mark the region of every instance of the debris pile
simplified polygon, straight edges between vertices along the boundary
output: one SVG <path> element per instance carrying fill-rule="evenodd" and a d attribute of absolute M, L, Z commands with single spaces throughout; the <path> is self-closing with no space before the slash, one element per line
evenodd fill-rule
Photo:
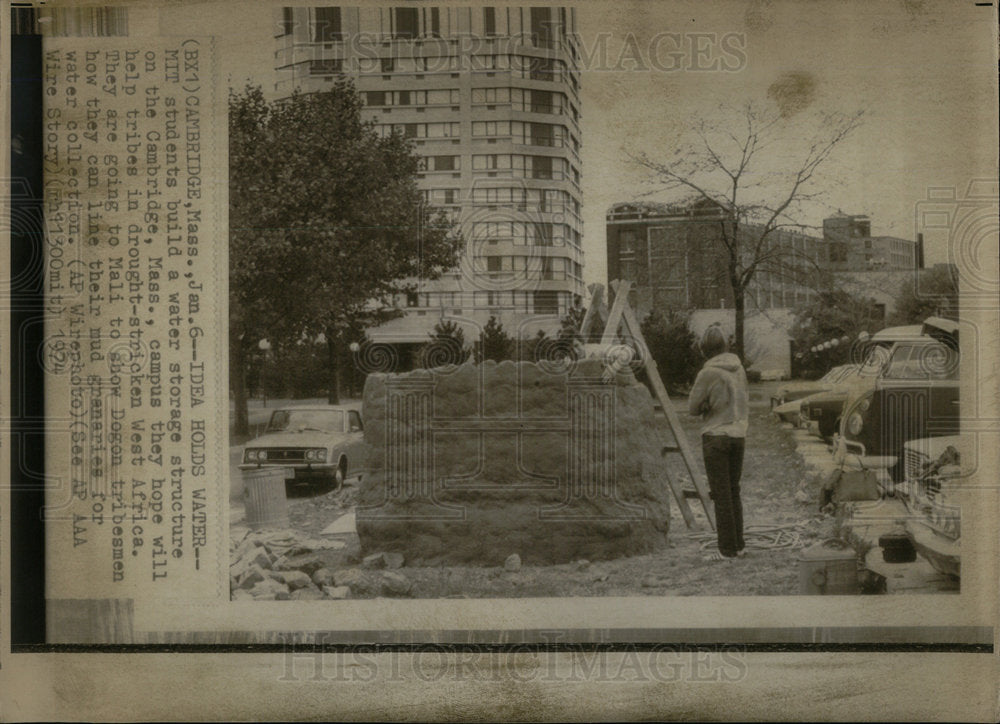
<path fill-rule="evenodd" d="M 400 597 L 409 595 L 413 584 L 400 570 L 406 559 L 398 552 L 378 553 L 366 556 L 359 567 L 350 567 L 331 570 L 326 567 L 321 551 L 342 548 L 346 545 L 343 541 L 311 538 L 291 530 L 236 531 L 231 541 L 230 587 L 232 600 L 334 600 L 373 595 Z"/>

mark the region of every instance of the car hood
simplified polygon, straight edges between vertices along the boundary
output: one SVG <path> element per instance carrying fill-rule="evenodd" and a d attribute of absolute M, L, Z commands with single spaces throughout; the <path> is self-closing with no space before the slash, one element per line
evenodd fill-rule
<path fill-rule="evenodd" d="M 245 448 L 285 448 L 326 447 L 330 445 L 345 441 L 347 436 L 343 433 L 319 432 L 310 430 L 301 432 L 280 432 L 265 434 L 246 443 Z"/>
<path fill-rule="evenodd" d="M 848 391 L 841 387 L 807 396 L 799 400 L 800 405 L 805 404 L 820 404 L 828 402 L 844 401 L 848 396 Z"/>

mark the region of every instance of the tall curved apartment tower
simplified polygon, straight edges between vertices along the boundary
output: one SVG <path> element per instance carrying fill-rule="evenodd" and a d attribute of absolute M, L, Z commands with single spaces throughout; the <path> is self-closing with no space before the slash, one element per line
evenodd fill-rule
<path fill-rule="evenodd" d="M 383 134 L 398 130 L 411 139 L 423 160 L 419 183 L 429 205 L 446 209 L 460 224 L 467 245 L 459 268 L 438 280 L 421 282 L 417 293 L 397 302 L 407 314 L 369 333 L 377 341 L 402 344 L 425 343 L 432 328 L 443 317 L 463 325 L 467 339 L 475 339 L 490 316 L 497 316 L 511 335 L 530 336 L 540 328 L 553 333 L 583 288 L 582 265 L 580 86 L 574 9 L 555 7 L 405 7 L 293 7 L 277 10 L 275 33 L 278 96 L 323 90 L 343 75 L 352 79 L 366 104 L 365 115 Z"/>

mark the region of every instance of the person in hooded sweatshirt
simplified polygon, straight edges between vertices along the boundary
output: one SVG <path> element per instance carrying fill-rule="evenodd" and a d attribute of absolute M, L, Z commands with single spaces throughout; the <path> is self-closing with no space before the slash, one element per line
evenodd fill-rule
<path fill-rule="evenodd" d="M 701 351 L 706 360 L 696 379 L 689 396 L 689 413 L 702 419 L 702 443 L 704 460 L 711 496 L 714 502 L 719 553 L 724 557 L 731 558 L 741 555 L 744 548 L 743 512 L 740 494 L 740 483 L 745 442 L 748 426 L 748 391 L 746 374 L 738 356 L 729 352 L 726 338 L 719 326 L 713 325 L 706 330 L 700 342 Z"/>

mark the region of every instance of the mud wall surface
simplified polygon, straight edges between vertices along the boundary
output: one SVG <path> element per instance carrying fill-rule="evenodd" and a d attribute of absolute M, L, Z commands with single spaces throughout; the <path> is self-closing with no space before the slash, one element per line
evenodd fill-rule
<path fill-rule="evenodd" d="M 605 381 L 600 360 L 584 360 L 568 367 L 547 363 L 488 362 L 393 375 L 371 374 L 365 384 L 363 410 L 368 461 L 358 500 L 357 527 L 364 552 L 401 552 L 409 565 L 464 564 L 498 565 L 514 552 L 527 564 L 606 559 L 661 550 L 666 544 L 670 509 L 669 492 L 659 452 L 662 446 L 654 419 L 652 397 L 628 370 Z"/>

